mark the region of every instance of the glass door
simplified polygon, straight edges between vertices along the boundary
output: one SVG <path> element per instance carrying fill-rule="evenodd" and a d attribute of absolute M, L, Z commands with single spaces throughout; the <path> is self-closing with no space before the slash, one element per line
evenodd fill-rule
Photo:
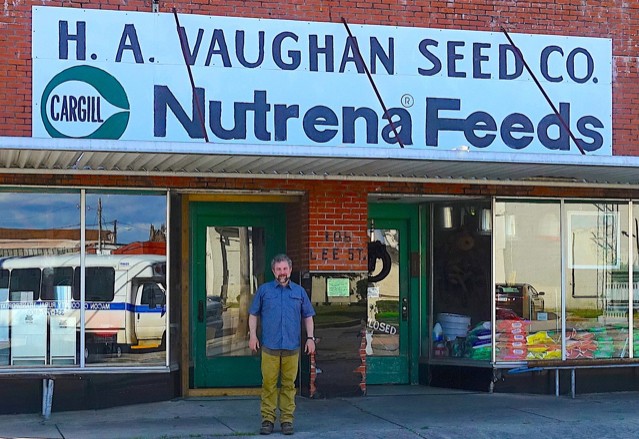
<path fill-rule="evenodd" d="M 192 229 L 192 316 L 193 388 L 218 387 L 259 386 L 261 382 L 259 355 L 253 355 L 248 346 L 248 311 L 257 287 L 271 278 L 270 262 L 274 254 L 285 252 L 285 209 L 280 205 L 269 203 L 193 203 L 191 207 Z"/>
<path fill-rule="evenodd" d="M 412 277 L 409 260 L 411 253 L 417 249 L 417 234 L 410 229 L 416 226 L 417 206 L 374 205 L 369 208 L 370 222 L 369 267 L 370 271 L 367 294 L 367 384 L 405 384 L 415 381 L 417 368 L 416 359 L 410 354 L 417 349 L 412 349 L 410 341 L 418 338 L 410 333 L 418 328 L 418 296 L 412 297 L 411 291 L 416 294 L 417 276 Z"/>

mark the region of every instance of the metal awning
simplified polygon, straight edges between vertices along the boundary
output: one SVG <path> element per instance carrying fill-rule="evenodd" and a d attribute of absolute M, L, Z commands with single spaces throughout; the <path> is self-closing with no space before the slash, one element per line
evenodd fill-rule
<path fill-rule="evenodd" d="M 459 182 L 474 183 L 556 185 L 639 186 L 639 156 L 606 156 L 553 154 L 500 153 L 477 151 L 445 151 L 433 149 L 399 148 L 366 148 L 310 146 L 275 146 L 177 142 L 151 142 L 73 139 L 41 139 L 21 137 L 0 137 L 0 173 L 69 173 L 194 176 L 224 177 L 330 179 L 351 179 L 381 181 Z"/>

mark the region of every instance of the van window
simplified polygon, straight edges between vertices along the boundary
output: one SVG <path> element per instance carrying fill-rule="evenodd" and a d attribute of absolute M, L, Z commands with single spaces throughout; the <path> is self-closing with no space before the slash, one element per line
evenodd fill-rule
<path fill-rule="evenodd" d="M 1 269 L 3 270 L 0 270 L 0 289 L 8 289 L 9 285 L 9 270 L 5 269 Z"/>
<path fill-rule="evenodd" d="M 143 288 L 142 295 L 140 300 L 140 304 L 145 305 L 150 305 L 154 306 L 165 305 L 165 293 L 157 284 L 153 283 L 144 283 Z"/>
<path fill-rule="evenodd" d="M 115 278 L 115 269 L 111 267 L 86 267 L 85 294 L 85 301 L 99 301 L 108 302 L 113 301 L 114 296 Z M 73 296 L 74 300 L 80 300 L 80 267 L 76 267 L 73 283 Z"/>
<path fill-rule="evenodd" d="M 41 277 L 41 270 L 38 268 L 27 268 L 23 269 L 13 269 L 11 272 L 9 286 L 9 301 L 34 301 L 39 300 L 40 285 Z"/>
<path fill-rule="evenodd" d="M 73 284 L 73 267 L 47 267 L 42 270 L 41 300 L 69 300 L 71 299 L 64 294 L 65 289 L 60 287 L 68 287 L 70 292 L 70 288 Z"/>

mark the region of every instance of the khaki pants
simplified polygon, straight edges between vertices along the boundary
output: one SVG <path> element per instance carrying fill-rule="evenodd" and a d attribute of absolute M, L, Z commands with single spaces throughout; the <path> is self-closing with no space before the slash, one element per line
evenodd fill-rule
<path fill-rule="evenodd" d="M 295 397 L 296 393 L 295 382 L 298 370 L 299 352 L 292 355 L 274 355 L 267 353 L 263 350 L 261 356 L 262 385 L 261 400 L 261 411 L 262 421 L 267 420 L 275 423 L 276 415 L 276 411 L 279 399 L 280 418 L 280 422 L 293 422 L 295 406 Z M 278 390 L 278 378 L 282 388 Z"/>

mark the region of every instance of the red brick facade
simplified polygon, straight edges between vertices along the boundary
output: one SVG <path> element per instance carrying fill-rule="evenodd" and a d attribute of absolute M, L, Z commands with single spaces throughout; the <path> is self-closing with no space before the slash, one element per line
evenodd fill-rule
<path fill-rule="evenodd" d="M 520 1 L 516 0 L 408 1 L 387 0 L 367 2 L 311 0 L 305 1 L 294 0 L 232 1 L 197 0 L 186 2 L 159 2 L 159 12 L 170 12 L 174 6 L 179 13 L 332 22 L 339 23 L 343 17 L 349 22 L 390 26 L 407 26 L 500 32 L 502 25 L 511 32 L 613 38 L 613 150 L 616 155 L 639 155 L 639 128 L 634 121 L 639 111 L 639 88 L 636 59 L 639 53 L 635 38 L 639 31 L 639 3 L 620 1 L 577 2 L 566 0 Z M 638 195 L 617 189 L 567 189 L 527 186 L 460 185 L 322 180 L 267 180 L 167 177 L 143 177 L 104 175 L 30 175 L 0 174 L 0 185 L 71 185 L 76 186 L 182 188 L 200 189 L 301 191 L 305 194 L 301 202 L 288 207 L 288 248 L 299 269 L 334 271 L 366 271 L 366 255 L 361 253 L 367 240 L 367 198 L 370 193 L 446 194 L 453 195 L 589 196 L 634 197 Z M 31 8 L 43 3 L 19 0 L 5 4 L 0 23 L 0 136 L 31 137 Z M 148 1 L 54 2 L 45 5 L 150 12 L 153 5 Z"/>

